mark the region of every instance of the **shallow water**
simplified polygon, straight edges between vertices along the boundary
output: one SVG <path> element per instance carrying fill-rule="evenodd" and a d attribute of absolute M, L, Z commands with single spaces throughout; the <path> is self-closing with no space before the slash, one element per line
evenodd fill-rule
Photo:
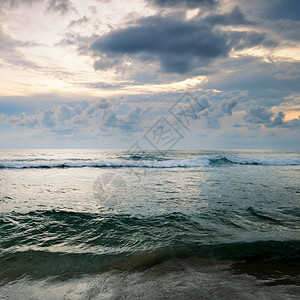
<path fill-rule="evenodd" d="M 295 299 L 299 296 L 300 210 L 300 153 L 293 151 L 172 151 L 164 153 L 151 152 L 134 154 L 125 151 L 93 150 L 0 150 L 0 295 L 5 299 L 43 299 L 184 299 Z"/>

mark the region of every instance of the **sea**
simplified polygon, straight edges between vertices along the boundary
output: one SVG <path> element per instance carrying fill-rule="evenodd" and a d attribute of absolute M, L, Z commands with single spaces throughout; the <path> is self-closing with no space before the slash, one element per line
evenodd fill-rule
<path fill-rule="evenodd" d="M 300 151 L 235 150 L 197 151 L 153 151 L 134 152 L 123 150 L 0 150 L 0 299 L 210 299 L 300 299 Z"/>

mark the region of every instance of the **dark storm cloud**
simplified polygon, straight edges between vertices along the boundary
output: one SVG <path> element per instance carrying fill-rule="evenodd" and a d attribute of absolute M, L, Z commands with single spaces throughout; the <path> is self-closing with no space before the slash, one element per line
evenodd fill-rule
<path fill-rule="evenodd" d="M 248 123 L 252 124 L 256 124 L 258 126 L 254 129 L 257 129 L 261 126 L 259 125 L 263 125 L 267 128 L 286 128 L 294 130 L 296 129 L 300 129 L 300 116 L 297 118 L 291 120 L 285 121 L 285 114 L 282 112 L 278 112 L 276 116 L 274 118 L 274 113 L 269 110 L 268 108 L 259 106 L 256 106 L 249 109 L 244 117 L 244 120 Z"/>
<path fill-rule="evenodd" d="M 283 127 L 291 129 L 300 129 L 300 115 L 299 117 L 283 123 Z"/>
<path fill-rule="evenodd" d="M 290 20 L 294 20 L 295 21 L 300 20 L 300 14 L 299 16 L 300 6 L 300 1 L 298 0 L 251 0 L 252 1 L 246 0 L 239 0 L 239 5 L 247 10 L 247 15 L 250 15 L 257 20 L 260 20 L 260 23 L 264 23 L 266 21 Z"/>
<path fill-rule="evenodd" d="M 206 65 L 212 60 L 218 57 L 226 56 L 230 50 L 230 46 L 225 36 L 208 25 L 203 22 L 183 21 L 170 18 L 157 17 L 141 18 L 137 25 L 123 29 L 113 31 L 102 37 L 92 44 L 91 48 L 95 56 L 107 55 L 105 60 L 104 58 L 95 64 L 96 69 L 103 67 L 108 68 L 110 60 L 113 65 L 116 59 L 125 56 L 135 56 L 140 59 L 145 61 L 158 60 L 164 72 L 177 73 L 184 73 L 197 67 Z"/>
<path fill-rule="evenodd" d="M 272 111 L 271 113 L 266 107 L 255 106 L 257 107 L 251 107 L 247 113 L 244 117 L 245 121 L 249 123 L 256 124 L 262 124 L 271 123 L 271 118 L 273 115 Z"/>
<path fill-rule="evenodd" d="M 285 40 L 289 40 L 298 42 L 299 40 L 299 28 L 300 26 L 299 21 L 290 20 L 286 19 L 282 19 L 275 21 L 271 21 L 265 22 L 265 28 L 270 30 L 274 32 L 279 38 Z"/>
<path fill-rule="evenodd" d="M 112 31 L 93 42 L 90 48 L 93 52 L 93 55 L 98 58 L 94 65 L 95 69 L 100 69 L 105 70 L 113 67 L 119 65 L 127 58 L 131 59 L 136 58 L 145 62 L 154 61 L 158 61 L 162 69 L 166 73 L 173 73 L 184 74 L 197 68 L 206 66 L 214 60 L 220 57 L 226 57 L 231 49 L 239 50 L 256 46 L 262 44 L 269 46 L 274 46 L 277 42 L 266 39 L 266 35 L 262 33 L 248 31 L 244 32 L 236 31 L 222 32 L 216 29 L 214 25 L 223 23 L 227 25 L 232 24 L 245 24 L 248 22 L 237 6 L 231 13 L 223 15 L 215 15 L 200 21 L 191 20 L 187 21 L 172 17 L 166 17 L 156 16 L 139 19 L 136 25 Z"/>
<path fill-rule="evenodd" d="M 210 102 L 208 102 L 207 110 L 206 110 L 204 116 L 203 114 L 203 118 L 205 118 L 206 122 L 206 127 L 209 129 L 213 129 L 215 130 L 220 128 L 221 126 L 221 119 L 227 115 L 232 117 L 232 110 L 238 105 L 238 101 L 235 99 L 224 99 L 226 100 L 221 100 Z"/>
<path fill-rule="evenodd" d="M 196 8 L 202 6 L 212 6 L 217 4 L 219 2 L 216 0 L 147 0 L 152 4 L 161 7 L 187 6 L 189 8 Z"/>
<path fill-rule="evenodd" d="M 95 70 L 107 70 L 117 65 L 119 65 L 123 63 L 118 59 L 111 59 L 107 57 L 101 57 L 103 58 L 96 61 L 95 60 L 94 66 Z"/>
<path fill-rule="evenodd" d="M 225 101 L 221 104 L 222 110 L 222 111 L 230 116 L 232 115 L 232 109 L 238 104 L 237 101 L 233 99 L 234 100 Z"/>
<path fill-rule="evenodd" d="M 273 120 L 271 124 L 271 127 L 279 127 L 283 125 L 284 123 L 284 118 L 285 116 L 283 112 L 279 112 L 275 118 Z"/>
<path fill-rule="evenodd" d="M 237 58 L 229 58 L 220 64 L 219 63 L 220 72 L 216 72 L 210 76 L 210 81 L 205 85 L 209 89 L 217 89 L 223 92 L 239 91 L 244 93 L 247 98 L 245 101 L 253 104 L 254 105 L 259 105 L 263 104 L 270 107 L 280 105 L 285 97 L 289 97 L 300 92 L 299 63 L 281 62 L 272 63 L 268 62 L 264 62 L 259 58 L 247 56 L 236 59 Z M 228 70 L 228 69 L 232 71 L 228 73 L 220 71 L 222 70 Z"/>
<path fill-rule="evenodd" d="M 300 1 L 298 0 L 277 0 L 269 2 L 264 1 L 265 5 L 263 11 L 263 16 L 271 20 L 287 19 L 294 20 L 300 20 Z"/>
<path fill-rule="evenodd" d="M 300 114 L 298 118 L 297 118 L 287 121 L 283 120 L 285 119 L 285 114 L 282 112 L 278 112 L 278 113 L 271 123 L 268 123 L 264 125 L 269 128 L 275 128 L 273 127 L 280 128 L 286 128 L 294 130 L 296 129 L 300 129 Z"/>
<path fill-rule="evenodd" d="M 235 31 L 233 31 L 227 34 L 230 38 L 232 47 L 236 50 L 241 50 L 247 48 L 251 48 L 258 45 L 263 44 L 265 41 L 266 34 L 265 33 L 251 32 Z M 274 44 L 276 43 L 274 40 Z M 271 43 L 270 40 L 269 43 Z"/>
<path fill-rule="evenodd" d="M 214 25 L 241 25 L 252 24 L 252 22 L 248 21 L 238 6 L 236 6 L 230 13 L 224 14 L 217 14 L 208 16 L 205 20 L 207 22 Z"/>

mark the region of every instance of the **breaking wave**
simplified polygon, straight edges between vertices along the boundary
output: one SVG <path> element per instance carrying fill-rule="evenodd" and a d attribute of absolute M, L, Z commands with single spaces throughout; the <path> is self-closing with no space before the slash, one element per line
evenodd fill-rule
<path fill-rule="evenodd" d="M 214 158 L 202 157 L 187 159 L 169 159 L 165 160 L 159 159 L 146 160 L 141 157 L 139 159 L 127 160 L 96 161 L 87 159 L 78 159 L 58 160 L 44 159 L 4 160 L 0 161 L 0 169 L 16 169 L 39 168 L 81 168 L 85 167 L 94 168 L 190 168 L 214 166 L 239 165 L 250 165 L 273 166 L 296 166 L 300 165 L 300 159 L 294 158 L 255 158 L 231 156 L 219 156 Z"/>

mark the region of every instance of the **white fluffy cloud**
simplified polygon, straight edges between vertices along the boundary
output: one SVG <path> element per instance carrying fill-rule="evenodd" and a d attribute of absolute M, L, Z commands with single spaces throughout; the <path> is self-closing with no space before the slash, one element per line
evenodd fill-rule
<path fill-rule="evenodd" d="M 104 99 L 92 102 L 83 102 L 74 106 L 70 106 L 65 104 L 60 105 L 56 105 L 49 109 L 42 111 L 37 111 L 35 114 L 29 115 L 23 112 L 21 114 L 3 117 L 5 121 L 19 127 L 27 127 L 37 129 L 45 129 L 50 132 L 54 132 L 58 134 L 73 134 L 85 132 L 90 132 L 94 135 L 111 134 L 117 132 L 129 134 L 142 130 L 142 117 L 148 110 L 140 107 L 129 108 L 126 114 L 120 115 L 118 111 L 118 107 L 114 106 L 110 101 Z"/>

